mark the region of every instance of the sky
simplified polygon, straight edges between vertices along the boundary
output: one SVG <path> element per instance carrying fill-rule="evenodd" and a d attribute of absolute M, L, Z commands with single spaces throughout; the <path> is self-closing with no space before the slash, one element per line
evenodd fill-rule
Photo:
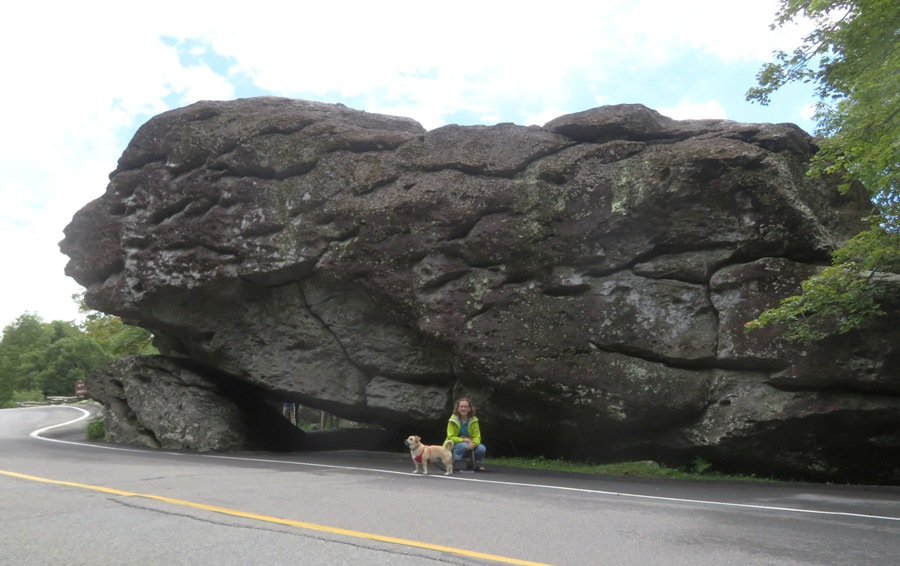
<path fill-rule="evenodd" d="M 0 29 L 0 107 L 3 111 L 0 148 L 0 330 L 28 312 L 49 320 L 80 321 L 73 294 L 84 290 L 63 272 L 67 259 L 57 247 L 74 212 L 103 194 L 111 171 L 138 127 L 155 115 L 202 100 L 224 100 L 269 95 L 344 104 L 355 109 L 414 118 L 429 130 L 448 124 L 542 124 L 558 116 L 608 104 L 641 103 L 675 119 L 724 118 L 744 122 L 792 122 L 811 132 L 814 95 L 809 85 L 795 85 L 777 92 L 767 107 L 744 100 L 760 67 L 777 48 L 790 52 L 807 30 L 803 24 L 770 30 L 778 5 L 778 0 L 613 0 L 540 2 L 493 0 L 443 2 L 415 1 L 303 1 L 157 0 L 149 2 L 47 0 L 6 6 Z"/>

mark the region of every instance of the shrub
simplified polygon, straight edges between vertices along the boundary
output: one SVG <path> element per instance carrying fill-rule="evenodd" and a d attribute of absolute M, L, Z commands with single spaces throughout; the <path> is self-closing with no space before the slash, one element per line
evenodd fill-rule
<path fill-rule="evenodd" d="M 89 420 L 87 424 L 87 436 L 88 440 L 105 440 L 105 426 L 103 417 L 100 415 L 94 415 Z"/>

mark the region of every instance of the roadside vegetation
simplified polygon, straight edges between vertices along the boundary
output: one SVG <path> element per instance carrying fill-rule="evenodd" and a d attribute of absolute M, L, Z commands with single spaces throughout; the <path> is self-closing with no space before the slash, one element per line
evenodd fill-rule
<path fill-rule="evenodd" d="M 105 439 L 105 422 L 103 416 L 98 414 L 91 417 L 88 421 L 86 435 L 88 440 L 99 440 L 101 441 Z"/>
<path fill-rule="evenodd" d="M 45 322 L 36 314 L 25 313 L 4 328 L 0 342 L 0 409 L 42 402 L 49 397 L 75 397 L 75 384 L 103 365 L 117 358 L 131 354 L 146 354 L 157 353 L 152 344 L 152 335 L 144 329 L 126 325 L 119 318 L 92 311 L 85 305 L 82 293 L 72 296 L 84 316 L 83 322 L 65 321 Z"/>
<path fill-rule="evenodd" d="M 704 480 L 774 481 L 767 478 L 758 477 L 754 475 L 726 474 L 715 471 L 711 463 L 701 458 L 695 458 L 689 466 L 673 468 L 664 466 L 652 461 L 636 461 L 606 464 L 579 463 L 558 459 L 498 457 L 487 459 L 488 465 L 537 470 L 598 475 L 623 476 L 649 478 L 658 478 Z"/>

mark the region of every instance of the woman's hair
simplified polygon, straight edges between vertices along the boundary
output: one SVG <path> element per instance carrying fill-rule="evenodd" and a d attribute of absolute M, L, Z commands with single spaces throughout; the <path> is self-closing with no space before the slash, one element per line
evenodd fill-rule
<path fill-rule="evenodd" d="M 474 405 L 470 399 L 466 397 L 461 397 L 455 402 L 453 413 L 459 416 L 459 404 L 464 401 L 468 403 L 470 408 L 469 415 L 474 417 L 476 414 L 476 409 Z"/>

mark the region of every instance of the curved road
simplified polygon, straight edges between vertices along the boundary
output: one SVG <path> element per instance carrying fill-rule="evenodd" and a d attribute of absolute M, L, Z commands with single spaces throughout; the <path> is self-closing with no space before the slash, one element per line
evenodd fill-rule
<path fill-rule="evenodd" d="M 347 565 L 492 564 L 622 565 L 761 565 L 896 564 L 900 551 L 900 489 L 802 484 L 651 480 L 559 474 L 496 468 L 485 474 L 414 476 L 408 454 L 352 452 L 224 455 L 130 449 L 85 441 L 85 408 L 60 406 L 0 410 L 0 563 L 20 565 L 68 564 L 193 565 L 302 564 Z"/>

